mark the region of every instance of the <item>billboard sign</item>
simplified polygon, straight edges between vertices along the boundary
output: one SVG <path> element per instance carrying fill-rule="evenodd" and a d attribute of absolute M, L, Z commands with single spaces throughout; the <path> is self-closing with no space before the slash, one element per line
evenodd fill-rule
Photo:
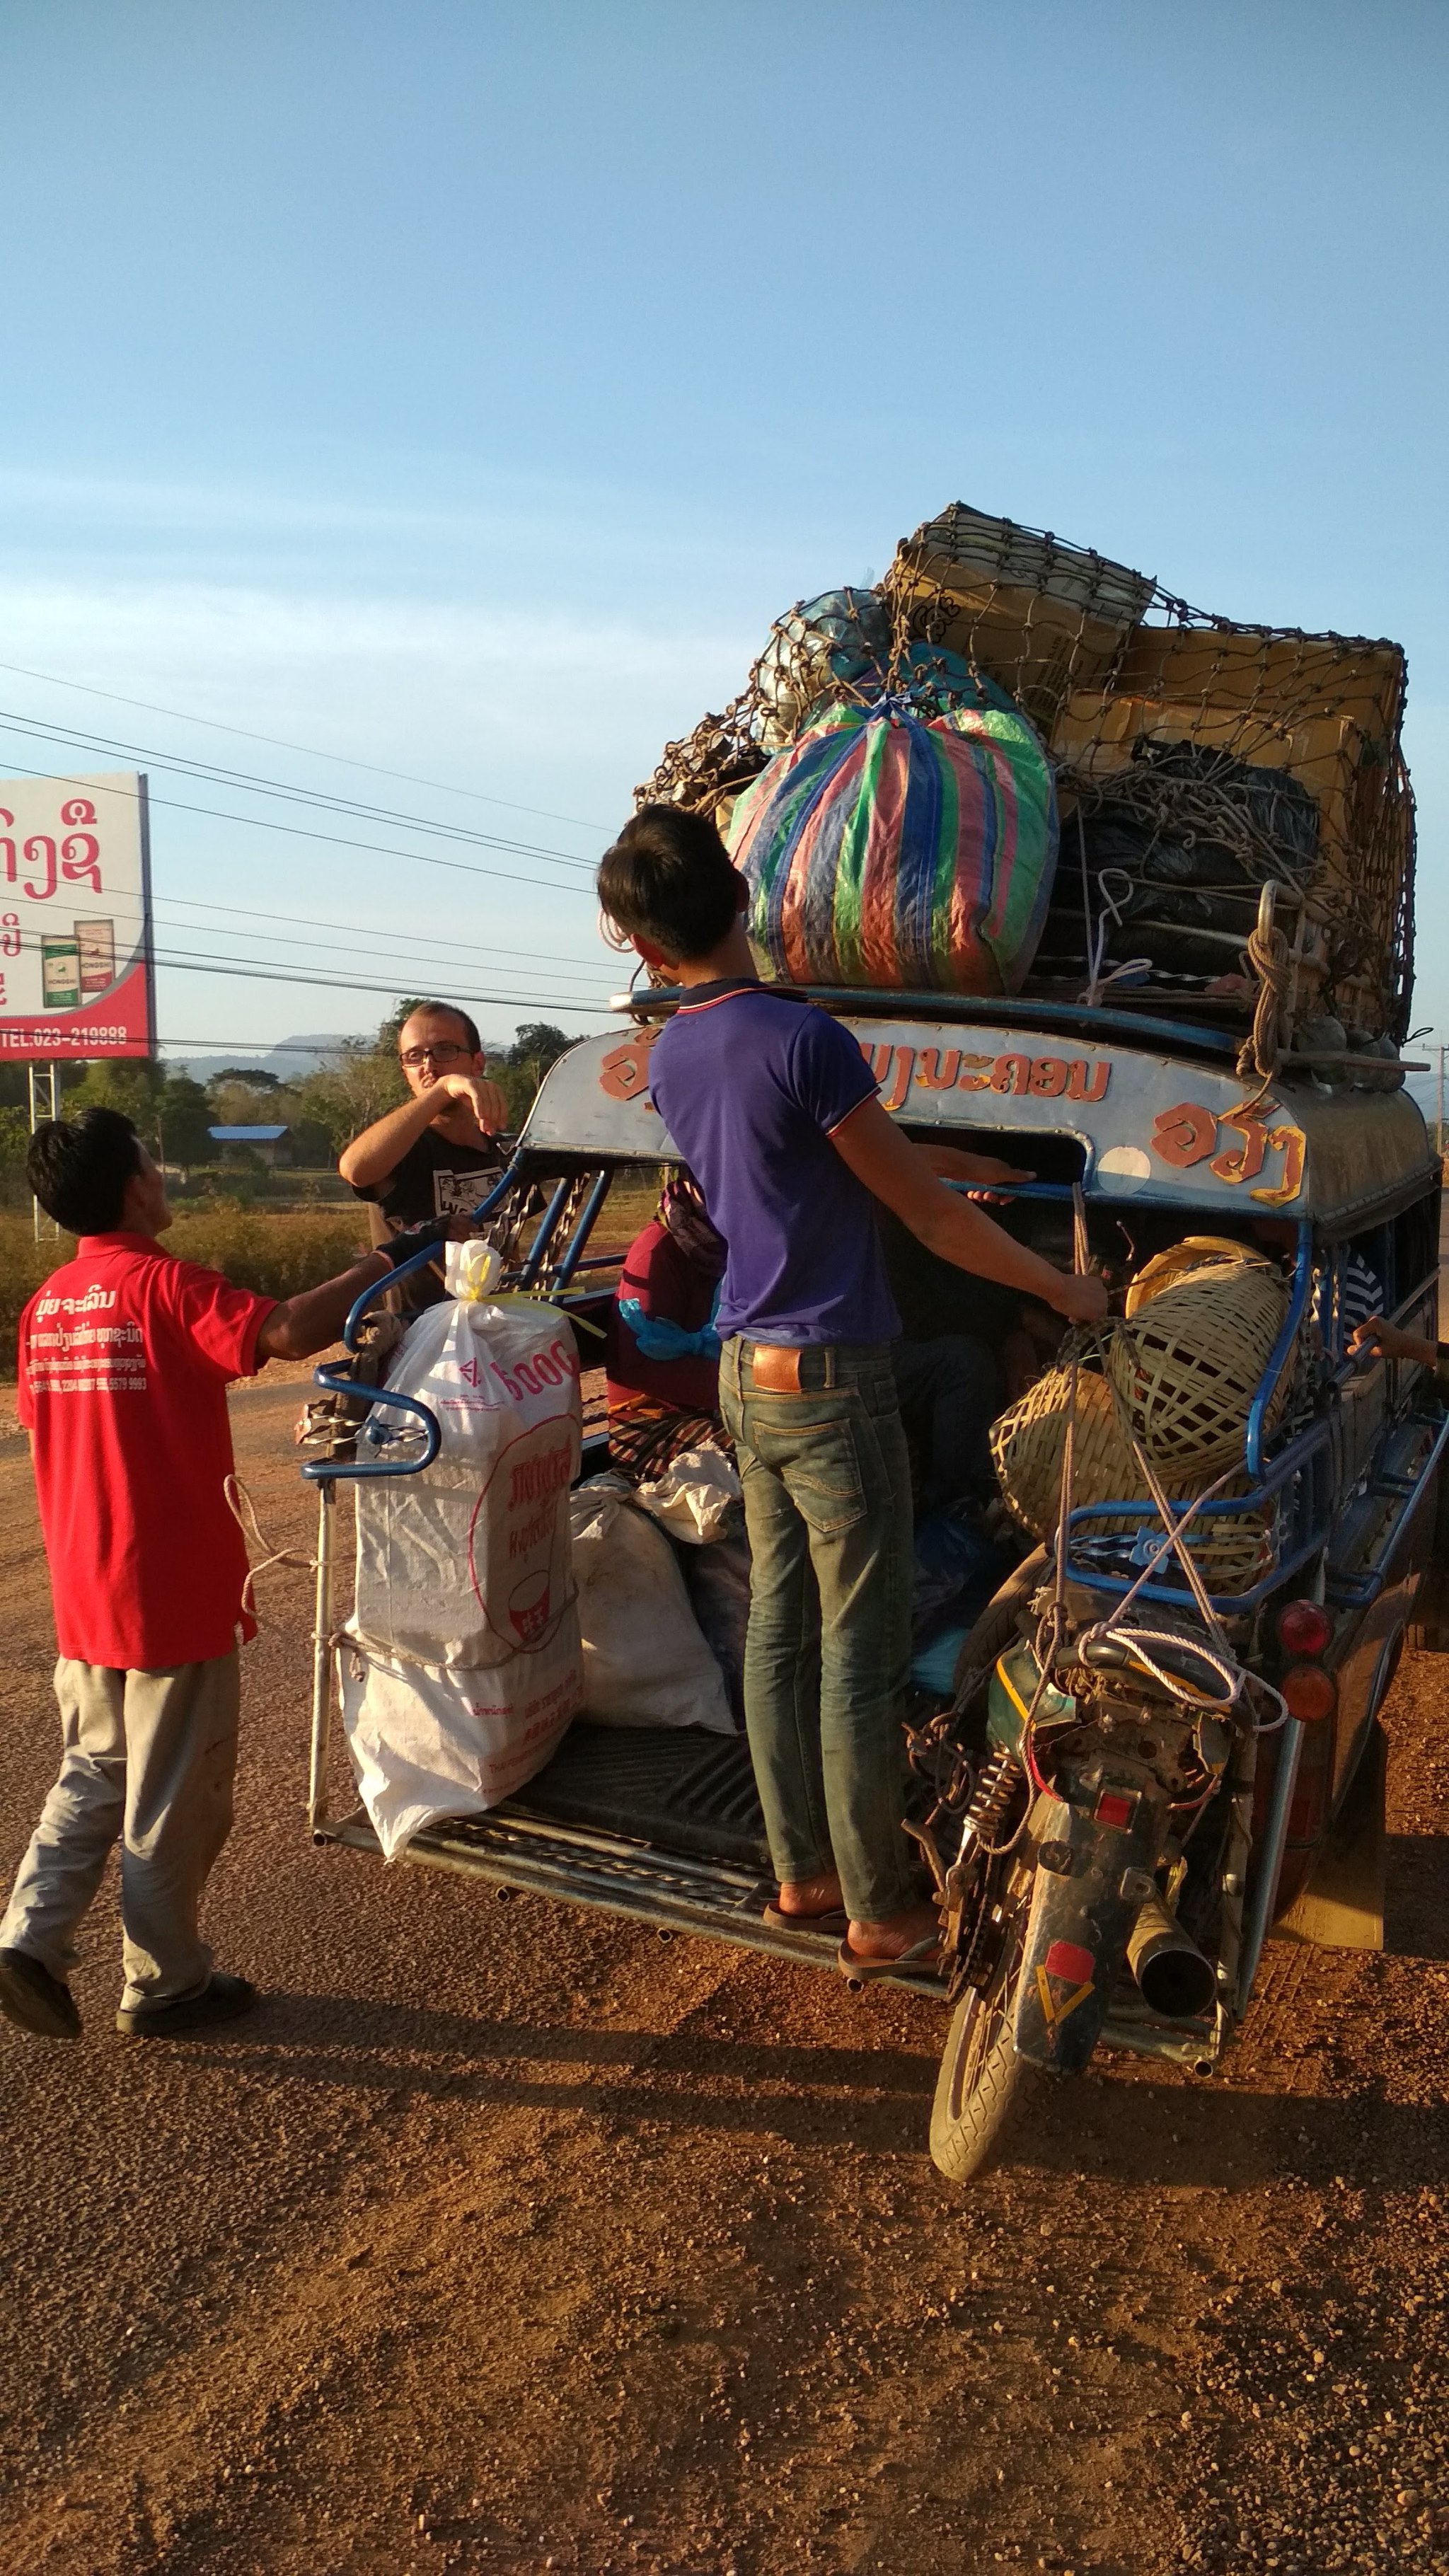
<path fill-rule="evenodd" d="M 154 1007 L 146 779 L 129 773 L 88 778 L 0 780 L 0 1061 L 49 1063 L 109 1057 L 147 1057 L 154 1049 Z"/>

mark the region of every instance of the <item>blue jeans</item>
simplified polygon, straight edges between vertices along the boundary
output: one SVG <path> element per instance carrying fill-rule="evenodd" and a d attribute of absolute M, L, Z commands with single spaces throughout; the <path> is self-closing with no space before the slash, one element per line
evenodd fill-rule
<path fill-rule="evenodd" d="M 782 1882 L 837 1872 L 850 1918 L 877 1922 L 902 1912 L 917 1896 L 911 1849 L 901 1827 L 906 1782 L 902 1722 L 909 1669 L 912 1532 L 908 1459 L 888 1344 L 813 1348 L 801 1351 L 801 1392 L 777 1393 L 755 1389 L 750 1342 L 734 1338 L 724 1346 L 720 1376 L 721 1411 L 737 1450 L 753 1564 L 743 1683 L 747 1732 L 775 1870 Z"/>

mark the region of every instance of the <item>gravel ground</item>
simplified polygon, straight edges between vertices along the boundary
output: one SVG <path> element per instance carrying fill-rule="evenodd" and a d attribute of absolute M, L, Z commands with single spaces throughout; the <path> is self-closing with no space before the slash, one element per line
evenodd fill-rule
<path fill-rule="evenodd" d="M 1113 2059 L 1060 2101 L 1015 2166 L 959 2198 L 934 2176 L 924 2142 L 941 2016 L 926 2004 L 685 1941 L 308 1843 L 303 1826 L 306 1579 L 267 1577 L 268 1626 L 250 1654 L 238 1828 L 213 1880 L 207 1920 L 221 1959 L 265 1983 L 265 2009 L 209 2042 L 128 2048 L 109 2029 L 119 1978 L 113 1902 L 97 1906 L 76 1984 L 87 2036 L 70 2048 L 0 2030 L 4 2131 L 0 2569 L 94 2576 L 557 2569 L 684 2576 L 1029 2569 L 1113 2576 L 1449 2569 L 1442 2368 L 1449 2269 L 1449 2142 L 1440 2033 L 1449 1986 L 1445 1671 L 1439 1658 L 1407 1661 L 1391 1702 L 1391 1923 L 1382 1957 L 1275 1945 L 1242 2045 L 1210 2085 Z M 0 1424 L 0 1587 L 12 1679 L 0 1742 L 0 1868 L 16 1861 L 55 1763 L 49 1617 L 22 1442 Z M 239 1458 L 268 1530 L 305 1549 L 310 1530 L 287 1440 L 298 1391 L 284 1376 L 236 1395 Z"/>

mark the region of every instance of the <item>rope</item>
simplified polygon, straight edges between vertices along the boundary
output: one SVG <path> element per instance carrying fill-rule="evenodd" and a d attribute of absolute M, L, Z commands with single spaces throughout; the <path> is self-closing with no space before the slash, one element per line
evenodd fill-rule
<path fill-rule="evenodd" d="M 1104 972 L 1107 943 L 1112 931 L 1121 926 L 1124 908 L 1134 891 L 1133 879 L 1122 869 L 1105 869 L 1098 875 L 1097 884 L 1102 910 L 1094 927 L 1088 898 L 1084 824 L 1080 808 L 1077 814 L 1087 938 L 1088 985 L 1079 998 L 1086 1007 L 1097 1008 L 1108 989 L 1119 981 L 1138 980 L 1152 971 L 1152 960 L 1144 958 L 1129 959 Z M 1109 891 L 1109 879 L 1118 879 L 1124 891 L 1115 897 Z"/>
<path fill-rule="evenodd" d="M 1236 1070 L 1245 1082 L 1257 1078 L 1259 1088 L 1240 1108 L 1238 1115 L 1248 1115 L 1258 1108 L 1276 1078 L 1279 1063 L 1278 1040 L 1280 1017 L 1287 995 L 1290 959 L 1287 937 L 1274 924 L 1272 889 L 1265 885 L 1258 918 L 1244 952 L 1244 964 L 1258 978 L 1252 1030 L 1239 1051 Z"/>
<path fill-rule="evenodd" d="M 277 1566 L 315 1574 L 318 1560 L 313 1556 L 304 1556 L 285 1548 L 271 1549 L 259 1523 L 255 1507 L 249 1492 L 233 1473 L 224 1480 L 224 1496 L 250 1550 L 253 1546 L 264 1551 L 259 1560 L 250 1563 L 241 1596 L 242 1608 L 247 1615 L 264 1624 L 255 1597 L 254 1588 L 257 1576 Z"/>

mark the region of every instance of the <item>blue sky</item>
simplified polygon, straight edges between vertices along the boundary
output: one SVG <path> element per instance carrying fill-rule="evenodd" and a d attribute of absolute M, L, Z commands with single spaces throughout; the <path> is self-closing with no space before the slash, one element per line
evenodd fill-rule
<path fill-rule="evenodd" d="M 413 0 L 13 0 L 0 14 L 6 160 L 0 494 L 0 661 L 309 747 L 319 760 L 0 669 L 2 721 L 59 726 L 388 807 L 399 821 L 368 827 L 169 779 L 151 759 L 160 949 L 498 997 L 480 1015 L 501 1032 L 542 1009 L 580 1028 L 620 976 L 598 947 L 586 872 L 665 740 L 737 689 L 773 615 L 801 594 L 884 570 L 897 537 L 956 497 L 1097 546 L 1228 615 L 1398 636 L 1411 656 L 1410 753 L 1421 801 L 1420 1020 L 1449 1033 L 1449 912 L 1439 855 L 1449 810 L 1449 623 L 1444 504 L 1447 11 L 1411 0 L 973 5 L 533 0 L 527 9 Z M 387 998 L 167 968 L 160 979 L 162 1038 L 185 1049 L 371 1024 Z M 0 770 L 126 765 L 33 732 L 0 731 Z M 201 804 L 384 843 L 385 857 L 179 809 Z M 530 845 L 525 853 L 421 837 L 421 821 Z M 423 867 L 424 848 L 500 876 Z M 367 776 L 363 760 L 437 785 Z"/>

